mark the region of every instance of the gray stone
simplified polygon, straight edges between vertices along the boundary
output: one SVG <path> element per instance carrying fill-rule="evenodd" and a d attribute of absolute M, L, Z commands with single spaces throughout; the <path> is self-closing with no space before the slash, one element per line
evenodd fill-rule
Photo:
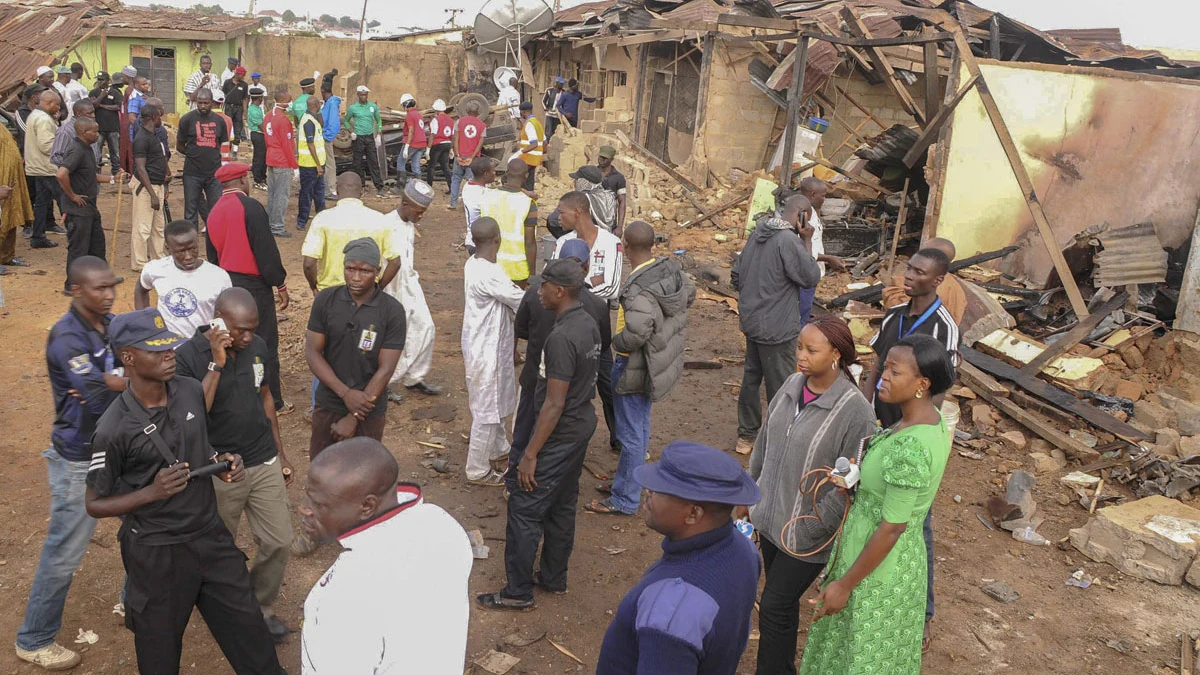
<path fill-rule="evenodd" d="M 1084 527 L 1070 530 L 1069 537 L 1072 545 L 1093 560 L 1111 564 L 1124 574 L 1164 584 L 1180 585 L 1193 567 L 1200 545 L 1200 511 L 1160 494 L 1115 506 L 1100 508 Z M 1193 572 L 1193 578 L 1200 580 L 1200 570 Z"/>
<path fill-rule="evenodd" d="M 1179 457 L 1186 459 L 1200 454 L 1200 436 L 1182 437 L 1179 443 Z"/>
<path fill-rule="evenodd" d="M 1160 392 L 1159 397 L 1163 405 L 1175 413 L 1177 418 L 1177 423 L 1175 427 L 1181 436 L 1191 436 L 1200 435 L 1200 406 L 1191 402 L 1167 393 Z"/>
<path fill-rule="evenodd" d="M 1141 400 L 1134 403 L 1134 421 L 1144 425 L 1153 430 L 1176 426 L 1177 417 L 1175 412 L 1151 400 Z"/>
<path fill-rule="evenodd" d="M 1003 581 L 995 581 L 981 587 L 981 591 L 993 599 L 1004 604 L 1010 604 L 1020 599 L 1020 594 L 1014 589 Z"/>

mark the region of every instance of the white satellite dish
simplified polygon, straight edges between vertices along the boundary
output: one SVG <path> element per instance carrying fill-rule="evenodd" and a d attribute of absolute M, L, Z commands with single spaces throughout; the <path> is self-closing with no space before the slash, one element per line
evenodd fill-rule
<path fill-rule="evenodd" d="M 493 78 L 493 82 L 498 90 L 504 89 L 508 84 L 509 80 L 514 77 L 518 77 L 517 73 L 511 68 L 505 66 L 501 66 L 494 71 Z"/>
<path fill-rule="evenodd" d="M 480 47 L 489 52 L 506 54 L 506 64 L 510 56 L 514 59 L 517 69 L 521 70 L 521 47 L 532 38 L 549 31 L 553 26 L 554 18 L 552 8 L 543 0 L 488 0 L 476 16 L 474 23 L 474 36 Z"/>

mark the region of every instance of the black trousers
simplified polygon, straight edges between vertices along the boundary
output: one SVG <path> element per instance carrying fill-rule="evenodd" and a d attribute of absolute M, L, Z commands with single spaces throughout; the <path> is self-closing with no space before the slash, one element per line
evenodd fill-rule
<path fill-rule="evenodd" d="M 230 117 L 233 127 L 229 132 L 231 136 L 239 144 L 245 140 L 244 109 L 240 104 L 226 109 L 226 114 Z"/>
<path fill-rule="evenodd" d="M 434 168 L 435 164 L 439 167 L 448 186 L 449 187 L 451 176 L 450 153 L 453 145 L 449 143 L 440 143 L 430 147 L 428 158 L 426 164 L 426 182 L 432 186 L 434 179 Z"/>
<path fill-rule="evenodd" d="M 276 410 L 282 408 L 284 401 L 281 391 L 278 351 L 278 324 L 274 290 L 260 278 L 236 273 L 230 273 L 231 281 L 234 286 L 246 289 L 254 299 L 259 313 L 259 324 L 255 334 L 262 338 L 268 347 L 268 359 L 265 365 L 267 383 L 275 402 Z"/>
<path fill-rule="evenodd" d="M 545 119 L 545 131 L 547 144 L 553 136 L 560 123 L 560 118 L 551 116 L 548 115 Z"/>
<path fill-rule="evenodd" d="M 534 191 L 535 187 L 535 175 L 538 167 L 529 165 L 527 175 L 523 185 L 524 190 Z"/>
<path fill-rule="evenodd" d="M 31 243 L 46 241 L 46 231 L 54 225 L 53 214 L 53 207 L 58 198 L 60 190 L 55 176 L 29 176 L 32 186 L 31 197 L 34 201 L 33 206 L 34 219 L 32 225 L 32 232 Z"/>
<path fill-rule="evenodd" d="M 825 564 L 810 562 L 795 558 L 778 548 L 764 537 L 759 537 L 766 575 L 766 579 L 759 606 L 759 621 L 760 641 L 758 650 L 756 675 L 794 675 L 797 671 L 795 663 L 797 639 L 800 617 L 800 599 L 824 569 Z"/>
<path fill-rule="evenodd" d="M 609 436 L 609 448 L 615 450 L 619 450 L 620 444 L 615 435 L 615 416 L 613 404 L 612 377 L 613 358 L 611 350 L 602 351 L 597 360 L 597 392 L 601 400 L 606 426 Z"/>
<path fill-rule="evenodd" d="M 741 439 L 755 440 L 761 425 L 762 407 L 760 396 L 761 387 L 765 384 L 768 405 L 784 382 L 797 371 L 797 338 L 782 343 L 769 345 L 755 342 L 747 338 L 743 377 L 738 402 L 738 434 Z"/>
<path fill-rule="evenodd" d="M 536 423 L 538 412 L 534 407 L 534 385 L 529 386 L 521 385 L 518 404 L 515 414 L 512 438 L 510 449 L 510 467 L 514 465 L 511 459 L 514 455 L 518 457 L 523 456 L 524 451 L 531 439 Z M 512 486 L 517 485 L 515 473 L 512 477 Z"/>
<path fill-rule="evenodd" d="M 254 182 L 260 184 L 266 184 L 266 149 L 265 136 L 262 132 L 254 131 L 250 135 L 253 146 L 252 171 Z"/>
<path fill-rule="evenodd" d="M 581 472 L 593 426 L 584 441 L 564 443 L 549 441 L 539 454 L 535 477 L 538 486 L 530 492 L 516 485 L 517 467 L 521 459 L 516 451 L 510 453 L 509 473 L 506 477 L 509 491 L 505 550 L 504 554 L 507 584 L 501 595 L 507 598 L 526 600 L 533 599 L 535 565 L 539 543 L 541 543 L 540 573 L 542 585 L 552 590 L 565 590 L 567 586 L 567 567 L 574 543 L 576 511 Z M 519 454 L 524 455 L 524 447 Z"/>
<path fill-rule="evenodd" d="M 221 183 L 213 175 L 207 176 L 192 176 L 185 174 L 183 178 L 183 189 L 185 206 L 184 213 L 184 218 L 199 226 L 199 218 L 203 218 L 206 222 L 211 209 L 221 197 L 222 193 Z"/>
<path fill-rule="evenodd" d="M 244 556 L 225 527 L 218 522 L 209 532 L 190 542 L 153 546 L 138 543 L 136 536 L 125 535 L 121 541 L 121 551 L 126 573 L 126 626 L 133 631 L 139 672 L 143 675 L 178 675 L 183 639 L 193 608 L 198 608 L 225 657 L 237 675 L 280 675 L 284 672 L 278 661 L 274 645 L 253 592 Z"/>
<path fill-rule="evenodd" d="M 368 174 L 377 190 L 382 190 L 384 177 L 380 176 L 380 171 L 378 158 L 373 136 L 357 136 L 352 143 L 352 151 L 355 171 L 359 174 L 365 187 Z"/>
<path fill-rule="evenodd" d="M 101 222 L 101 216 L 99 212 L 94 206 L 90 206 L 85 214 L 70 213 L 66 214 L 67 246 L 66 267 L 68 271 L 74 260 L 84 256 L 94 256 L 105 260 L 106 254 L 105 237 Z M 69 280 L 64 279 L 64 289 L 69 290 Z"/>

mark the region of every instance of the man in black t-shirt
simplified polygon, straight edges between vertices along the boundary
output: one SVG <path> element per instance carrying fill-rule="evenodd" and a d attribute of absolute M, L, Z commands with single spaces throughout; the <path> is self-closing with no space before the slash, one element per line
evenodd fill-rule
<path fill-rule="evenodd" d="M 215 172 L 221 165 L 221 145 L 229 141 L 229 130 L 221 116 L 212 112 L 213 102 L 212 91 L 207 88 L 199 88 L 195 95 L 195 109 L 185 114 L 179 121 L 176 150 L 185 156 L 183 175 L 183 186 L 185 205 L 184 219 L 199 225 L 198 217 L 207 221 L 209 212 L 222 194 L 221 184 L 215 177 Z"/>
<path fill-rule="evenodd" d="M 293 471 L 283 449 L 273 397 L 266 382 L 266 365 L 269 359 L 266 343 L 254 333 L 259 323 L 255 299 L 244 288 L 230 288 L 219 295 L 215 305 L 214 322 L 223 322 L 226 328 L 204 326 L 176 350 L 177 377 L 200 380 L 208 406 L 208 436 L 214 451 L 242 455 L 247 480 L 232 483 L 214 480 L 217 508 L 223 522 L 235 540 L 244 511 L 257 549 L 251 572 L 251 582 L 271 635 L 280 643 L 290 631 L 271 608 L 280 590 L 293 536 L 286 487 L 292 480 Z"/>
<path fill-rule="evenodd" d="M 241 457 L 227 452 L 214 458 L 207 431 L 205 393 L 200 383 L 188 378 L 176 378 L 175 348 L 181 339 L 167 329 L 158 310 L 147 308 L 115 317 L 109 325 L 110 340 L 129 379 L 129 388 L 111 404 L 96 424 L 85 501 L 87 513 L 94 518 L 121 517 L 123 522 L 118 533 L 126 573 L 125 622 L 133 634 L 140 673 L 178 673 L 182 640 L 194 607 L 199 609 L 235 674 L 278 675 L 283 674 L 257 600 L 253 596 L 244 558 L 218 516 L 212 480 L 203 476 L 192 481 L 191 473 L 219 461 L 231 462 L 218 479 L 232 483 L 246 479 Z"/>
<path fill-rule="evenodd" d="M 121 166 L 119 151 L 120 141 L 120 109 L 123 98 L 123 93 L 120 88 L 112 83 L 109 75 L 103 71 L 98 71 L 96 79 L 96 87 L 88 94 L 95 107 L 95 117 L 99 127 L 99 142 L 101 149 L 106 145 L 109 153 L 108 160 L 111 174 L 116 174 Z"/>
<path fill-rule="evenodd" d="M 627 194 L 627 182 L 625 176 L 612 165 L 616 152 L 614 146 L 604 145 L 599 148 L 598 152 L 597 165 L 600 169 L 603 176 L 602 186 L 616 197 L 617 205 L 615 225 L 613 232 L 618 237 L 622 236 L 626 216 Z"/>
<path fill-rule="evenodd" d="M 594 406 L 597 360 L 601 347 L 601 336 L 595 321 L 582 306 L 579 298 L 585 272 L 576 260 L 560 259 L 549 262 L 543 272 L 540 296 L 543 306 L 554 311 L 558 317 L 544 345 L 534 404 L 539 411 L 534 433 L 522 456 L 515 460 L 517 485 L 509 481 L 505 559 L 507 586 L 501 591 L 477 596 L 477 602 L 486 609 L 523 610 L 534 608 L 533 591 L 535 586 L 554 594 L 567 592 L 567 565 L 573 547 L 579 482 L 587 447 L 597 425 Z M 535 573 L 539 542 L 542 546 L 541 560 Z"/>
<path fill-rule="evenodd" d="M 94 119 L 80 117 L 69 123 L 75 125 L 76 139 L 69 146 L 58 169 L 56 177 L 63 194 L 62 206 L 65 216 L 68 240 L 66 266 L 68 270 L 75 259 L 88 255 L 105 259 L 106 253 L 105 240 L 100 213 L 96 207 L 99 181 L 114 182 L 126 179 L 122 172 L 110 177 L 99 175 L 93 144 L 98 140 L 98 127 Z M 69 295 L 69 279 L 64 278 L 64 295 Z"/>
<path fill-rule="evenodd" d="M 165 148 L 157 133 L 162 124 L 163 108 L 151 99 L 143 107 L 136 135 L 132 145 L 134 176 L 136 182 L 133 186 L 134 205 L 131 238 L 131 267 L 138 272 L 149 262 L 166 255 L 164 233 L 166 221 L 164 212 L 171 176 L 168 170 L 168 159 Z"/>
<path fill-rule="evenodd" d="M 245 81 L 246 69 L 240 65 L 235 68 L 233 77 L 225 81 L 222 85 L 222 90 L 225 95 L 224 112 L 232 120 L 233 129 L 229 132 L 233 139 L 231 146 L 232 160 L 237 161 L 238 146 L 245 141 L 245 115 L 248 102 L 248 92 L 249 84 Z"/>

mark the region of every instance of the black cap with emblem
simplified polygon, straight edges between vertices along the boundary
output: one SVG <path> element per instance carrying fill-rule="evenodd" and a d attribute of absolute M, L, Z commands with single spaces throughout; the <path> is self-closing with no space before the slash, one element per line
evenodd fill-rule
<path fill-rule="evenodd" d="M 111 344 L 114 349 L 129 347 L 149 351 L 164 351 L 172 349 L 181 341 L 180 337 L 166 328 L 164 320 L 157 309 L 148 308 L 118 315 L 112 319 L 108 329 Z"/>

